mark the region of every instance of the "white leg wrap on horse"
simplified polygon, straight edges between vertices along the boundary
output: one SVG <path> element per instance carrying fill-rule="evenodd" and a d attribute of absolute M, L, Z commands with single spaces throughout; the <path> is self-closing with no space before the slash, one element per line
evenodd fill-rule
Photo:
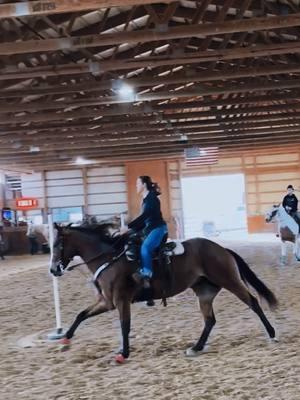
<path fill-rule="evenodd" d="M 185 355 L 188 357 L 196 357 L 200 355 L 201 355 L 202 351 L 196 351 L 191 348 L 189 348 L 185 351 Z"/>
<path fill-rule="evenodd" d="M 271 337 L 271 342 L 278 343 L 279 341 L 280 340 L 276 337 L 272 338 Z"/>
<path fill-rule="evenodd" d="M 287 251 L 286 242 L 283 242 L 282 240 L 281 245 L 281 253 L 282 257 L 286 257 L 287 253 Z"/>

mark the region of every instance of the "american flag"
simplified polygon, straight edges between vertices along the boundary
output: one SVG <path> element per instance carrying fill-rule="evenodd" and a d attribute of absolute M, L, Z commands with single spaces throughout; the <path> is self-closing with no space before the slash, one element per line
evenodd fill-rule
<path fill-rule="evenodd" d="M 217 164 L 218 160 L 218 155 L 219 151 L 218 147 L 192 147 L 190 148 L 186 148 L 185 151 L 185 159 L 186 167 L 190 167 L 205 166 L 210 165 Z"/>

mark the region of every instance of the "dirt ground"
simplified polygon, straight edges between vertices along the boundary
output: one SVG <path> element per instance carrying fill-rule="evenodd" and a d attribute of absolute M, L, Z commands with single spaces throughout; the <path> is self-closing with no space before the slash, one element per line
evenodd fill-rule
<path fill-rule="evenodd" d="M 190 290 L 169 300 L 168 308 L 163 308 L 158 302 L 153 309 L 139 303 L 132 306 L 133 323 L 131 338 L 132 352 L 129 361 L 122 365 L 114 364 L 114 355 L 119 346 L 120 333 L 117 312 L 110 312 L 85 322 L 78 330 L 70 352 L 61 352 L 58 344 L 46 342 L 45 337 L 55 326 L 51 278 L 47 272 L 47 256 L 10 257 L 4 261 L 0 261 L 0 355 L 0 400 L 7 400 L 88 400 L 134 399 L 185 400 L 257 400 L 295 400 L 300 399 L 300 385 L 299 381 L 300 365 L 300 264 L 293 261 L 290 254 L 290 266 L 279 267 L 280 243 L 263 243 L 229 242 L 225 244 L 235 250 L 247 260 L 253 269 L 276 294 L 280 302 L 279 310 L 273 313 L 264 308 L 275 327 L 280 340 L 277 344 L 269 342 L 258 317 L 230 293 L 222 291 L 215 301 L 215 311 L 217 323 L 210 338 L 207 351 L 197 358 L 189 359 L 184 356 L 184 350 L 198 338 L 203 325 L 196 298 Z M 61 303 L 63 326 L 68 327 L 75 315 L 94 300 L 94 294 L 83 271 L 75 270 L 60 278 Z M 29 348 L 20 347 L 30 339 L 36 346 Z"/>

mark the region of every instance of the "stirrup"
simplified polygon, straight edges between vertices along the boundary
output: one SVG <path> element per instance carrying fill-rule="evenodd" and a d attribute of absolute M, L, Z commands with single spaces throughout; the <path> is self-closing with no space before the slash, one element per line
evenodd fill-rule
<path fill-rule="evenodd" d="M 147 289 L 151 287 L 150 278 L 151 277 L 144 276 L 143 279 L 143 286 L 146 290 Z"/>
<path fill-rule="evenodd" d="M 133 273 L 132 276 L 133 280 L 138 284 L 141 284 L 143 281 L 143 276 L 139 273 L 141 272 L 136 271 L 138 272 Z"/>

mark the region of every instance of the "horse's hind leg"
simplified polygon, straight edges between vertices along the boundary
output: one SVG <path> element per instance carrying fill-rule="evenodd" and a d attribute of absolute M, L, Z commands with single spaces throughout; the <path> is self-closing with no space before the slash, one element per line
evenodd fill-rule
<path fill-rule="evenodd" d="M 287 263 L 287 249 L 286 242 L 282 240 L 281 241 L 281 251 L 280 264 L 282 265 L 286 265 Z"/>
<path fill-rule="evenodd" d="M 230 287 L 226 287 L 226 289 L 230 291 L 234 294 L 242 301 L 246 304 L 258 315 L 264 326 L 268 334 L 271 339 L 275 339 L 275 330 L 268 320 L 262 309 L 259 304 L 258 300 L 254 297 L 242 283 L 237 282 L 237 285 L 234 287 L 228 288 Z"/>
<path fill-rule="evenodd" d="M 197 343 L 191 348 L 186 350 L 186 355 L 191 357 L 196 355 L 203 350 L 208 338 L 211 331 L 216 322 L 216 321 L 213 309 L 213 301 L 214 299 L 221 289 L 220 287 L 213 284 L 205 278 L 203 276 L 192 288 L 196 294 L 199 300 L 200 308 L 204 318 L 205 324 L 204 328 L 200 337 Z"/>
<path fill-rule="evenodd" d="M 74 336 L 75 331 L 81 323 L 82 322 L 90 317 L 98 315 L 107 311 L 110 309 L 107 305 L 104 299 L 101 299 L 100 301 L 87 308 L 83 311 L 78 314 L 75 320 L 71 326 L 66 333 L 65 336 L 66 339 L 69 340 Z"/>

